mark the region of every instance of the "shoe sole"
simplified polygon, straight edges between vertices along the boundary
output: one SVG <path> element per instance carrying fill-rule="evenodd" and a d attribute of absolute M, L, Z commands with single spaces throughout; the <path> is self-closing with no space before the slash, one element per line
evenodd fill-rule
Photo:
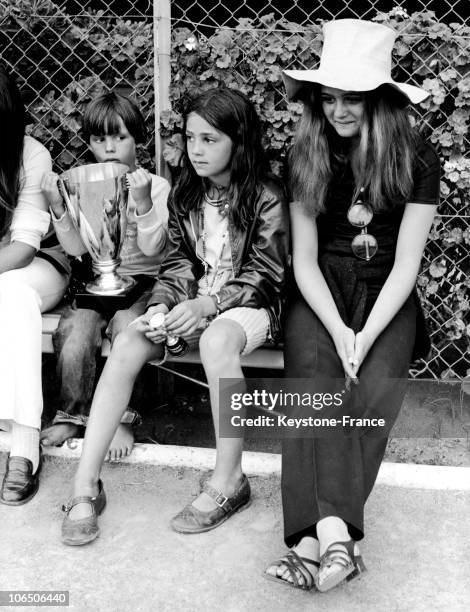
<path fill-rule="evenodd" d="M 298 590 L 309 591 L 315 590 L 316 588 L 315 582 L 313 582 L 312 586 L 308 587 L 302 586 L 297 586 L 292 582 L 281 579 L 283 578 L 273 576 L 263 571 L 262 576 L 266 579 L 288 587 L 293 588 Z"/>
<path fill-rule="evenodd" d="M 329 579 L 324 580 L 320 586 L 316 580 L 315 585 L 318 591 L 323 593 L 328 591 L 337 586 L 347 579 L 356 569 L 355 566 L 349 570 L 341 570 L 336 573 Z"/>
<path fill-rule="evenodd" d="M 361 564 L 355 563 L 353 569 L 346 573 L 344 572 L 340 572 L 336 575 L 332 577 L 331 581 L 325 580 L 320 588 L 318 585 L 316 580 L 315 585 L 319 592 L 325 592 L 331 589 L 345 581 L 348 582 L 354 579 L 359 578 L 367 571 L 367 569 L 361 560 Z M 341 578 L 337 580 L 336 576 L 342 573 L 343 574 Z"/>
<path fill-rule="evenodd" d="M 175 532 L 187 535 L 202 533 L 212 530 L 218 527 L 225 522 L 230 518 L 236 513 L 246 509 L 251 505 L 252 501 L 250 498 L 246 503 L 239 506 L 231 513 L 226 515 L 218 522 L 216 524 L 201 528 L 197 528 L 195 531 L 191 530 L 181 529 L 175 526 L 170 521 L 170 526 Z"/>
<path fill-rule="evenodd" d="M 39 485 L 35 491 L 26 498 L 18 501 L 10 501 L 3 499 L 5 498 L 0 497 L 0 502 L 3 504 L 11 506 L 19 506 L 28 503 L 37 493 L 39 489 Z"/>
<path fill-rule="evenodd" d="M 98 538 L 100 534 L 99 530 L 98 532 L 88 539 L 79 541 L 67 539 L 68 538 L 62 538 L 61 536 L 61 542 L 66 545 L 71 546 L 80 546 L 88 544 L 92 542 Z"/>

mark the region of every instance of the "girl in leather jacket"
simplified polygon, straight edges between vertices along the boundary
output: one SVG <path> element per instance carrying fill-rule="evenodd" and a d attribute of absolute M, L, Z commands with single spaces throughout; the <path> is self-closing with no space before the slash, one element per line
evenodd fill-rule
<path fill-rule="evenodd" d="M 249 353 L 278 334 L 281 302 L 285 285 L 289 238 L 288 213 L 282 191 L 268 179 L 261 142 L 260 123 L 253 105 L 243 93 L 227 88 L 218 88 L 204 92 L 191 101 L 185 113 L 183 135 L 185 143 L 179 180 L 169 197 L 169 249 L 145 313 L 117 336 L 97 387 L 93 401 L 80 464 L 75 478 L 74 495 L 63 524 L 62 542 L 73 545 L 87 543 L 98 536 L 97 516 L 104 506 L 104 490 L 99 479 L 101 466 L 114 433 L 129 399 L 136 376 L 147 361 L 165 358 L 165 344 L 169 336 L 182 338 L 190 348 L 198 347 L 208 381 L 217 445 L 217 457 L 214 471 L 202 485 L 200 495 L 171 520 L 172 529 L 181 533 L 199 533 L 216 527 L 250 501 L 250 486 L 241 469 L 243 439 L 241 434 L 237 437 L 221 437 L 219 430 L 219 379 L 238 379 L 243 387 L 240 355 Z"/>

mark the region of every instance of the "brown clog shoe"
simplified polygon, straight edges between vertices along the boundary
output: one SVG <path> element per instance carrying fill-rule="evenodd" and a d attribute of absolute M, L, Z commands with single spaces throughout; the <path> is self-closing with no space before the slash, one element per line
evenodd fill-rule
<path fill-rule="evenodd" d="M 98 493 L 96 497 L 86 496 L 80 496 L 73 498 L 69 504 L 65 505 L 62 509 L 66 514 L 62 523 L 61 540 L 64 544 L 71 546 L 78 546 L 88 544 L 97 538 L 99 534 L 98 517 L 104 510 L 106 503 L 106 497 L 103 486 L 102 481 L 98 480 Z M 70 519 L 69 514 L 72 508 L 81 503 L 87 503 L 91 506 L 92 512 L 89 516 L 81 519 Z"/>
<path fill-rule="evenodd" d="M 187 506 L 171 520 L 170 524 L 172 529 L 179 533 L 189 534 L 206 532 L 219 526 L 240 509 L 248 507 L 250 500 L 251 491 L 249 482 L 247 477 L 243 474 L 240 484 L 234 495 L 228 498 L 222 493 L 210 485 L 207 481 L 202 483 L 201 491 L 210 496 L 215 502 L 217 506 L 214 510 L 208 511 L 202 511 L 196 508 L 192 503 Z"/>

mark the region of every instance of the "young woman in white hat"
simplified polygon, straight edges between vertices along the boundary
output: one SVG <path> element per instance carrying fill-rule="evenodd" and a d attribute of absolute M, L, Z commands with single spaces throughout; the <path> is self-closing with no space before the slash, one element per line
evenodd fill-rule
<path fill-rule="evenodd" d="M 439 199 L 439 160 L 434 150 L 411 128 L 407 106 L 424 100 L 428 94 L 418 87 L 396 82 L 391 77 L 391 53 L 396 34 L 389 27 L 367 21 L 347 19 L 328 22 L 324 27 L 324 44 L 319 69 L 284 71 L 284 79 L 289 99 L 303 101 L 304 110 L 289 158 L 294 271 L 298 292 L 291 300 L 285 331 L 286 377 L 310 379 L 312 392 L 321 384 L 340 393 L 340 407 L 325 408 L 314 417 L 337 417 L 341 427 L 304 440 L 288 436 L 284 441 L 282 485 L 285 537 L 289 552 L 266 569 L 266 577 L 297 588 L 326 591 L 364 570 L 357 543 L 364 535 L 363 512 L 365 502 L 373 487 L 387 442 L 387 435 L 401 407 L 407 377 L 411 358 L 423 355 L 429 347 L 421 309 L 414 287 L 424 249 Z"/>

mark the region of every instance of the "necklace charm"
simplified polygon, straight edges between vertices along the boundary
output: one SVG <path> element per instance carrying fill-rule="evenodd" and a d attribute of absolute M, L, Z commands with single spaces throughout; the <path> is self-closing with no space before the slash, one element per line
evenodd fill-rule
<path fill-rule="evenodd" d="M 222 218 L 224 218 L 228 215 L 229 211 L 229 203 L 227 200 L 224 205 L 219 208 L 219 214 L 220 214 Z"/>
<path fill-rule="evenodd" d="M 227 194 L 223 194 L 218 197 L 214 198 L 210 198 L 207 192 L 204 192 L 204 201 L 209 205 L 213 207 L 218 209 L 218 211 L 222 218 L 226 217 L 228 215 L 230 206 L 229 201 Z"/>

